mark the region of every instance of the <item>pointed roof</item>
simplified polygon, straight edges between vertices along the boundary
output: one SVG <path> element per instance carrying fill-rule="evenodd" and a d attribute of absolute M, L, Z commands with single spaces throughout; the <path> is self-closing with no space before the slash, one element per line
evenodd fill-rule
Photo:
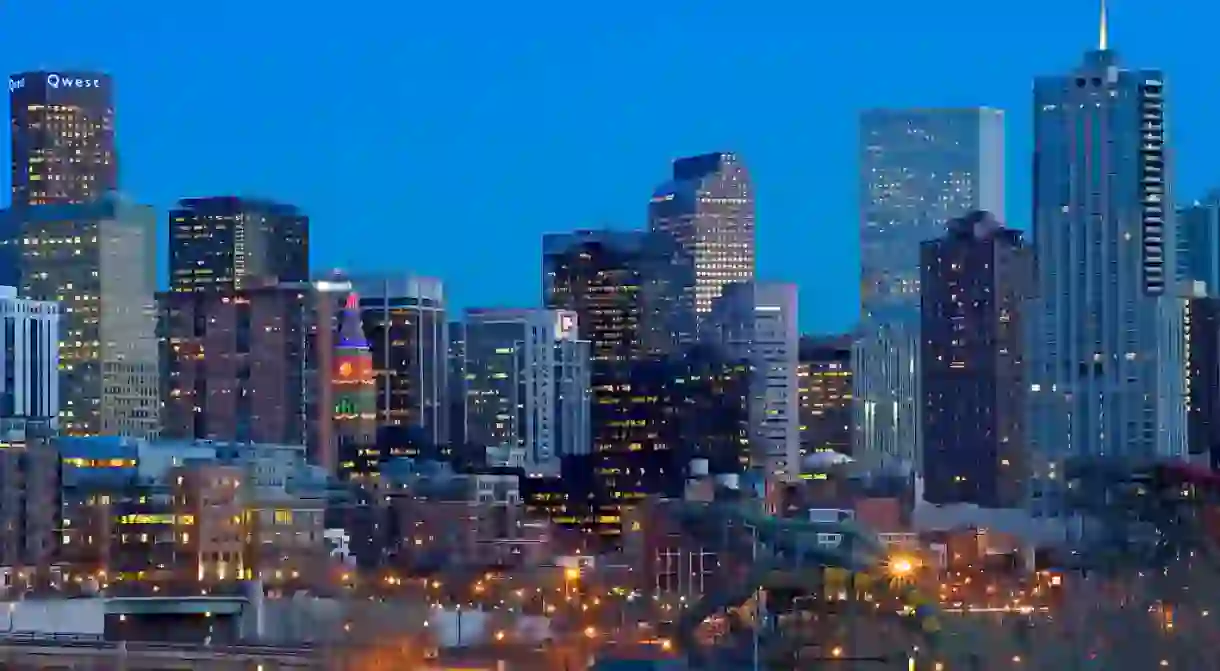
<path fill-rule="evenodd" d="M 347 296 L 341 318 L 339 336 L 339 346 L 346 348 L 357 348 L 368 351 L 369 345 L 364 334 L 360 316 L 359 299 L 357 294 L 353 292 Z"/>
<path fill-rule="evenodd" d="M 1099 51 L 1108 51 L 1108 27 L 1107 4 L 1107 0 L 1101 0 L 1100 9 L 1099 44 Z"/>

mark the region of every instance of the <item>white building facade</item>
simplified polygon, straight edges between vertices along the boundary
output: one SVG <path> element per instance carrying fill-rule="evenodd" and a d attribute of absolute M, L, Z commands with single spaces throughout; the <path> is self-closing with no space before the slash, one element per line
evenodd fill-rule
<path fill-rule="evenodd" d="M 731 358 L 749 360 L 753 371 L 750 394 L 751 461 L 764 471 L 768 482 L 792 480 L 800 476 L 800 438 L 798 373 L 799 357 L 798 296 L 797 285 L 788 283 L 753 282 L 726 284 L 721 296 L 714 301 L 711 314 L 704 328 L 704 339 L 720 343 Z"/>
<path fill-rule="evenodd" d="M 0 286 L 0 417 L 42 419 L 57 422 L 60 409 L 59 382 L 59 305 L 54 302 L 26 300 L 18 297 L 16 288 Z"/>
<path fill-rule="evenodd" d="M 524 448 L 526 465 L 531 468 L 557 468 L 560 456 L 586 454 L 591 451 L 590 396 L 590 342 L 580 339 L 576 312 L 565 310 L 533 309 L 472 309 L 465 312 L 466 430 L 467 442 L 486 447 Z"/>

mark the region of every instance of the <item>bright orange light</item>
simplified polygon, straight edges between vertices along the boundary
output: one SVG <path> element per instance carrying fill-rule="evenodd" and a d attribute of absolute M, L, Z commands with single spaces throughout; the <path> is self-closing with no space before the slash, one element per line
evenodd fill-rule
<path fill-rule="evenodd" d="M 831 651 L 831 655 L 834 657 L 841 657 L 843 653 L 842 647 L 836 646 Z"/>
<path fill-rule="evenodd" d="M 573 568 L 569 568 L 565 570 L 565 578 L 570 581 L 577 581 L 580 577 L 580 570 Z"/>
<path fill-rule="evenodd" d="M 908 557 L 899 556 L 890 559 L 888 566 L 889 571 L 892 575 L 899 576 L 909 575 L 915 569 L 915 563 Z"/>
<path fill-rule="evenodd" d="M 584 633 L 586 637 L 591 638 L 596 638 L 597 634 L 596 628 L 590 626 L 585 628 Z"/>

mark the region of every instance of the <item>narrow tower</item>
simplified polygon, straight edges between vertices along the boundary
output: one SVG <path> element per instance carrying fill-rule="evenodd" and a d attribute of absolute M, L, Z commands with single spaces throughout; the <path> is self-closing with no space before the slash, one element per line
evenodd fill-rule
<path fill-rule="evenodd" d="M 375 442 L 377 404 L 376 381 L 371 350 L 364 335 L 361 321 L 358 295 L 352 292 L 347 299 L 342 313 L 339 334 L 334 350 L 332 384 L 334 404 L 333 413 L 336 443 L 341 452 L 345 446 L 371 445 Z"/>

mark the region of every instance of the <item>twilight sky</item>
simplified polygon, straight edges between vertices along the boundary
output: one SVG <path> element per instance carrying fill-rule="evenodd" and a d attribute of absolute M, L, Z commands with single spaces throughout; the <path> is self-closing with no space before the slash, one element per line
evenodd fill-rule
<path fill-rule="evenodd" d="M 800 282 L 802 326 L 811 332 L 851 328 L 858 310 L 856 113 L 867 107 L 990 105 L 1008 111 L 1008 222 L 1027 228 L 1032 76 L 1065 71 L 1097 42 L 1096 0 L 810 2 L 806 0 L 620 0 L 608 4 L 554 0 L 340 3 L 291 1 L 16 0 L 0 3 L 0 70 L 99 68 L 116 77 L 118 139 L 124 192 L 163 211 L 179 197 L 236 193 L 300 204 L 311 216 L 314 266 L 414 271 L 444 277 L 454 306 L 534 305 L 539 301 L 539 237 L 546 232 L 603 225 L 626 228 L 644 225 L 647 198 L 675 156 L 713 150 L 737 150 L 752 170 L 757 193 L 759 277 Z M 1178 200 L 1192 199 L 1220 181 L 1220 61 L 1206 55 L 1220 20 L 1220 2 L 1111 0 L 1111 43 L 1126 64 L 1167 70 Z M 0 159 L 7 166 L 9 145 L 3 141 Z"/>

